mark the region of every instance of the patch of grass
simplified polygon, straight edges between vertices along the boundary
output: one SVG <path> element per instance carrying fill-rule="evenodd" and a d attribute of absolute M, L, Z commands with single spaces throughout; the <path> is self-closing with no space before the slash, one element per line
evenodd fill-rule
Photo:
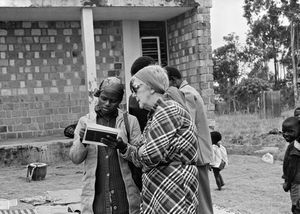
<path fill-rule="evenodd" d="M 216 116 L 216 122 L 217 126 L 215 130 L 220 131 L 223 137 L 222 144 L 226 147 L 229 154 L 229 164 L 227 168 L 221 172 L 223 176 L 225 184 L 223 191 L 216 190 L 215 180 L 212 173 L 210 173 L 210 178 L 213 202 L 216 204 L 244 214 L 286 214 L 290 213 L 291 201 L 290 203 L 289 193 L 285 193 L 282 188 L 282 161 L 276 161 L 283 159 L 284 154 L 287 144 L 281 134 L 269 134 L 270 131 L 276 129 L 281 131 L 281 125 L 285 118 L 292 115 L 292 111 L 282 117 L 271 119 L 260 119 L 258 115 L 240 114 Z M 264 147 L 277 147 L 278 151 L 272 154 L 275 160 L 274 164 L 270 164 L 263 162 L 260 157 L 264 154 L 254 152 Z"/>
<path fill-rule="evenodd" d="M 278 153 L 273 154 L 275 158 L 281 160 L 283 157 L 284 151 L 286 147 L 286 143 L 281 134 L 268 134 L 272 130 L 281 130 L 281 125 L 284 120 L 286 116 L 285 117 L 281 117 L 269 119 L 261 119 L 258 115 L 252 114 L 232 114 L 230 115 L 222 115 L 216 117 L 216 126 L 215 130 L 219 131 L 223 137 L 222 141 L 223 145 L 227 148 L 229 154 L 257 155 L 254 152 L 264 147 L 278 147 L 279 149 Z"/>

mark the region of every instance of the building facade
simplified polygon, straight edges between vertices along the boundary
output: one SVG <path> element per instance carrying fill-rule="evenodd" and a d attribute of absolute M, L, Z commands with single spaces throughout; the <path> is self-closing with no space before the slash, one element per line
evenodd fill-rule
<path fill-rule="evenodd" d="M 207 108 L 208 118 L 213 121 L 214 104 L 213 77 L 211 53 L 210 16 L 211 0 L 121 0 L 6 0 L 0 2 L 0 140 L 53 135 L 62 135 L 63 130 L 66 126 L 75 122 L 83 115 L 92 110 L 92 93 L 103 78 L 110 76 L 119 76 L 123 81 L 126 88 L 126 96 L 130 95 L 129 84 L 131 64 L 138 56 L 147 55 L 154 57 L 160 64 L 173 66 L 178 68 L 189 83 L 201 93 Z"/>

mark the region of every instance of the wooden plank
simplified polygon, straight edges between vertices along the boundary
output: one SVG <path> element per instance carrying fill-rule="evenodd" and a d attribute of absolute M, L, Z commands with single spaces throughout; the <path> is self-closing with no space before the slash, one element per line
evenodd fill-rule
<path fill-rule="evenodd" d="M 281 116 L 281 106 L 280 95 L 280 91 L 265 91 L 262 93 L 261 100 L 261 104 L 260 117 L 263 118 L 272 118 Z"/>
<path fill-rule="evenodd" d="M 130 71 L 132 63 L 139 57 L 142 55 L 141 50 L 140 36 L 139 27 L 139 22 L 136 20 L 122 20 L 123 36 L 124 57 L 125 82 L 126 102 L 128 105 L 128 100 L 131 93 L 130 88 L 130 81 L 131 75 Z M 128 106 L 127 104 L 127 108 L 128 110 Z"/>
<path fill-rule="evenodd" d="M 83 54 L 84 62 L 86 77 L 86 85 L 89 97 L 89 111 L 90 113 L 94 113 L 94 107 L 96 103 L 97 99 L 93 96 L 93 93 L 97 88 L 96 63 L 95 56 L 95 47 L 94 36 L 93 17 L 93 13 L 92 8 L 82 8 L 81 15 L 82 40 L 83 46 Z"/>

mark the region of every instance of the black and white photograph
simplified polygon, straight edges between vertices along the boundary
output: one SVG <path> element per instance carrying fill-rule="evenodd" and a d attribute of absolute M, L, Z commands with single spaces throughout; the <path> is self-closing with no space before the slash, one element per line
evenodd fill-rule
<path fill-rule="evenodd" d="M 300 0 L 0 0 L 0 214 L 259 214 L 300 214 Z"/>

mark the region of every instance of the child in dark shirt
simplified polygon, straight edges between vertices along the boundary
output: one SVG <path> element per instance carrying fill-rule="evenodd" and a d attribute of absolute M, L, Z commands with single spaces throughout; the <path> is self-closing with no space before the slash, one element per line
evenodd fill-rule
<path fill-rule="evenodd" d="M 292 214 L 300 214 L 300 142 L 299 144 L 300 138 L 300 120 L 296 117 L 288 117 L 282 124 L 282 130 L 283 136 L 289 145 L 286 151 L 283 163 L 283 174 L 282 178 L 284 179 L 283 188 L 286 192 L 290 191 L 290 195 L 292 203 Z"/>

